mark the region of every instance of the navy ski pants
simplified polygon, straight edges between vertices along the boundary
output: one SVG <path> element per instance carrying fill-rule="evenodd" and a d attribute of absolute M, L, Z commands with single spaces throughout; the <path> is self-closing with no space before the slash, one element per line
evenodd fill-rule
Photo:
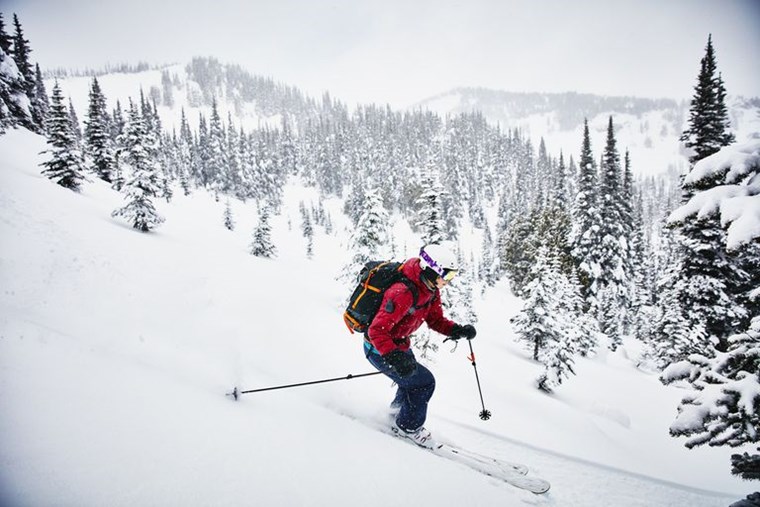
<path fill-rule="evenodd" d="M 385 362 L 377 351 L 365 342 L 365 354 L 369 362 L 379 371 L 394 381 L 397 386 L 396 394 L 391 406 L 400 408 L 395 422 L 401 430 L 410 431 L 418 430 L 425 423 L 428 403 L 432 396 L 435 388 L 435 380 L 433 374 L 424 366 L 418 363 L 415 372 L 409 376 L 402 378 Z M 414 356 L 413 351 L 409 350 L 404 353 Z"/>

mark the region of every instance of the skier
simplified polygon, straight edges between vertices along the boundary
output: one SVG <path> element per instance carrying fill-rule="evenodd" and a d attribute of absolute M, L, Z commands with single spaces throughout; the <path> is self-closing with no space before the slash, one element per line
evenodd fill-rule
<path fill-rule="evenodd" d="M 402 274 L 413 283 L 417 293 L 416 302 L 411 288 L 402 282 L 397 282 L 386 290 L 380 308 L 366 332 L 364 346 L 366 358 L 374 367 L 394 381 L 398 387 L 390 408 L 395 417 L 392 430 L 399 435 L 410 439 L 422 447 L 432 448 L 436 446 L 429 431 L 424 428 L 428 404 L 435 387 L 435 379 L 429 369 L 417 362 L 411 348 L 410 337 L 424 322 L 432 329 L 454 340 L 462 338 L 471 339 L 476 336 L 476 330 L 471 324 L 459 325 L 443 316 L 439 291 L 457 275 L 457 257 L 448 249 L 440 245 L 427 245 L 422 248 L 418 257 L 411 258 L 403 263 Z"/>

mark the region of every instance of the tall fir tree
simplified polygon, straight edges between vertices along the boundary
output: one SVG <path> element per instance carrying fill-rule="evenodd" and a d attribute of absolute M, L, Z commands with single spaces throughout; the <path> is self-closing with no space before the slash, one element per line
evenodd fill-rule
<path fill-rule="evenodd" d="M 389 254 L 388 248 L 389 244 L 388 214 L 384 206 L 381 195 L 377 189 L 370 187 L 365 190 L 364 209 L 351 236 L 348 249 L 351 254 L 351 259 L 343 271 L 341 278 L 350 283 L 354 283 L 356 275 L 368 261 L 386 258 Z"/>
<path fill-rule="evenodd" d="M 225 191 L 227 175 L 226 157 L 225 156 L 226 152 L 225 148 L 226 138 L 221 118 L 218 111 L 218 104 L 215 97 L 212 103 L 212 112 L 209 125 L 208 146 L 209 158 L 206 167 L 210 181 L 210 188 L 214 192 L 218 200 L 218 194 Z"/>
<path fill-rule="evenodd" d="M 589 307 L 596 307 L 596 295 L 599 288 L 599 279 L 602 274 L 600 251 L 601 247 L 600 210 L 597 195 L 597 172 L 592 152 L 588 122 L 584 119 L 584 129 L 582 147 L 579 162 L 577 183 L 578 189 L 573 208 L 573 215 L 571 236 L 572 254 L 578 268 L 578 277 L 584 290 L 584 296 Z"/>
<path fill-rule="evenodd" d="M 673 224 L 677 231 L 678 253 L 681 270 L 673 280 L 683 279 L 679 300 L 684 314 L 688 313 L 688 319 L 690 323 L 691 345 L 687 348 L 707 353 L 714 347 L 721 351 L 726 351 L 728 336 L 732 334 L 735 321 L 748 318 L 746 312 L 738 303 L 747 275 L 743 271 L 740 260 L 735 253 L 724 249 L 726 233 L 715 213 L 695 221 L 691 220 Z M 705 55 L 702 59 L 698 80 L 690 111 L 689 126 L 682 136 L 685 145 L 695 151 L 690 160 L 693 164 L 730 143 L 733 139 L 725 112 L 725 90 L 717 69 L 715 54 L 710 35 Z M 683 181 L 681 189 L 683 202 L 687 201 L 696 193 L 711 188 L 715 182 L 711 177 L 691 182 Z M 677 359 L 684 359 L 692 350 L 683 350 Z"/>
<path fill-rule="evenodd" d="M 33 130 L 41 133 L 44 129 L 44 117 L 41 112 L 35 108 L 36 101 L 35 92 L 35 83 L 36 79 L 34 69 L 30 59 L 31 49 L 29 45 L 29 41 L 25 38 L 22 27 L 17 15 L 14 14 L 13 19 L 14 29 L 12 54 L 17 68 L 23 78 L 24 84 L 24 88 L 29 104 L 29 108 L 32 119 Z"/>
<path fill-rule="evenodd" d="M 35 64 L 35 75 L 34 96 L 31 101 L 33 114 L 36 114 L 35 121 L 44 131 L 47 127 L 46 123 L 49 112 L 50 103 L 39 64 Z"/>
<path fill-rule="evenodd" d="M 160 177 L 157 162 L 149 156 L 149 151 L 145 147 L 147 141 L 147 134 L 144 120 L 134 103 L 130 100 L 129 116 L 125 128 L 121 145 L 123 152 L 120 157 L 125 173 L 125 183 L 122 190 L 125 195 L 126 205 L 114 211 L 111 216 L 125 218 L 136 229 L 142 232 L 147 232 L 164 222 L 164 218 L 158 214 L 152 201 L 161 191 Z"/>
<path fill-rule="evenodd" d="M 705 215 L 728 228 L 721 247 L 739 261 L 729 269 L 718 251 L 711 252 L 714 267 L 724 267 L 723 271 L 710 272 L 705 269 L 696 276 L 681 280 L 692 287 L 696 281 L 703 284 L 696 287 L 703 292 L 701 300 L 692 295 L 684 309 L 689 315 L 704 318 L 697 324 L 704 327 L 709 346 L 700 347 L 684 359 L 667 367 L 660 378 L 665 384 L 686 379 L 694 389 L 682 399 L 678 416 L 671 426 L 671 435 L 689 437 L 685 445 L 690 448 L 701 445 L 739 447 L 760 441 L 760 287 L 760 249 L 759 245 L 760 231 L 747 225 L 758 221 L 751 211 L 760 199 L 752 185 L 760 175 L 760 143 L 755 142 L 729 147 L 698 163 L 684 179 L 684 183 L 702 189 L 671 215 L 669 220 L 683 225 L 691 222 L 696 228 L 703 227 Z M 760 454 L 743 453 L 732 456 L 732 472 L 747 479 L 760 479 Z M 733 295 L 733 302 L 715 301 L 716 294 L 728 298 Z M 747 272 L 739 272 L 744 265 L 751 266 Z M 720 287 L 710 286 L 708 282 L 724 284 Z M 695 300 L 701 307 L 692 307 Z M 744 221 L 738 228 L 733 226 Z"/>
<path fill-rule="evenodd" d="M 446 239 L 445 223 L 443 217 L 443 205 L 442 200 L 443 188 L 434 174 L 428 174 L 423 187 L 423 191 L 416 203 L 419 207 L 418 216 L 418 226 L 420 230 L 421 237 L 424 244 L 439 244 Z"/>
<path fill-rule="evenodd" d="M 57 81 L 53 90 L 50 114 L 48 120 L 48 142 L 50 148 L 42 153 L 50 153 L 50 159 L 41 164 L 45 169 L 41 172 L 47 177 L 63 187 L 73 190 L 79 190 L 82 182 L 85 178 L 83 173 L 84 167 L 82 155 L 78 148 L 75 136 L 72 130 L 70 113 L 64 102 L 62 91 Z"/>
<path fill-rule="evenodd" d="M 106 106 L 106 99 L 102 92 L 97 78 L 93 78 L 89 96 L 89 107 L 85 123 L 84 142 L 86 153 L 89 157 L 90 163 L 89 169 L 99 178 L 112 184 L 115 168 L 115 163 L 113 140 L 111 134 L 110 120 Z"/>
<path fill-rule="evenodd" d="M 228 198 L 225 203 L 223 218 L 224 225 L 228 230 L 233 231 L 235 227 L 235 224 L 230 201 Z"/>
<path fill-rule="evenodd" d="M 31 104 L 27 95 L 26 82 L 23 75 L 18 68 L 12 56 L 12 38 L 6 33 L 2 13 L 0 13 L 0 69 L 4 69 L 0 74 L 0 135 L 8 128 L 20 125 L 35 132 L 36 126 L 32 115 Z"/>
<path fill-rule="evenodd" d="M 13 42 L 11 38 L 6 30 L 5 26 L 5 22 L 1 11 L 0 14 L 0 51 L 1 51 L 8 55 L 12 55 L 12 48 Z"/>
<path fill-rule="evenodd" d="M 600 253 L 599 300 L 599 317 L 603 332 L 610 337 L 610 349 L 615 350 L 622 342 L 622 327 L 623 319 L 629 309 L 627 261 L 627 245 L 626 230 L 623 222 L 624 184 L 619 153 L 617 149 L 612 117 L 610 115 L 608 125 L 606 142 L 601 163 L 599 193 L 601 217 L 600 227 L 601 245 Z"/>
<path fill-rule="evenodd" d="M 258 224 L 254 231 L 252 242 L 250 248 L 250 253 L 255 256 L 265 258 L 274 258 L 277 254 L 276 248 L 272 241 L 271 234 L 270 215 L 271 213 L 269 205 L 262 206 Z"/>
<path fill-rule="evenodd" d="M 688 128 L 682 133 L 681 139 L 687 147 L 694 151 L 689 160 L 692 164 L 718 151 L 721 147 L 726 146 L 735 140 L 730 130 L 730 121 L 725 101 L 726 90 L 721 76 L 717 70 L 717 63 L 711 35 L 709 35 L 704 57 L 702 58 L 694 94 L 691 103 Z"/>

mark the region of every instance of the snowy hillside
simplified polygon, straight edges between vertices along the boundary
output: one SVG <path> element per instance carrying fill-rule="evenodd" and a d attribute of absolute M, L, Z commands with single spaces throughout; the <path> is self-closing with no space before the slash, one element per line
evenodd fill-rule
<path fill-rule="evenodd" d="M 292 182 L 286 189 L 283 213 L 273 219 L 273 238 L 280 256 L 270 262 L 247 254 L 257 215 L 255 205 L 233 201 L 235 231 L 223 227 L 224 204 L 201 191 L 156 204 L 167 222 L 147 235 L 110 216 L 123 198 L 100 181 L 85 184 L 80 195 L 59 187 L 39 174 L 45 140 L 25 131 L 9 131 L 0 142 L 0 506 L 109 505 L 407 505 L 706 506 L 725 506 L 753 491 L 754 486 L 729 475 L 729 449 L 688 449 L 667 434 L 682 392 L 635 368 L 636 343 L 576 363 L 577 374 L 551 397 L 536 390 L 533 383 L 542 368 L 514 343 L 508 320 L 521 306 L 503 282 L 478 301 L 478 338 L 473 342 L 486 404 L 494 418 L 481 422 L 475 380 L 463 346 L 453 354 L 444 345 L 430 364 L 438 382 L 427 425 L 438 438 L 494 457 L 524 463 L 553 484 L 550 493 L 536 497 L 376 431 L 393 392 L 390 383 L 380 376 L 296 389 L 247 395 L 237 403 L 224 395 L 235 386 L 245 389 L 373 371 L 363 357 L 360 339 L 347 333 L 340 316 L 345 290 L 334 279 L 346 259 L 344 219 L 337 199 L 323 203 L 334 221 L 334 236 L 319 229 L 310 261 L 300 231 L 299 203 L 317 204 L 317 193 Z M 418 246 L 408 227 L 399 227 L 395 245 Z"/>
<path fill-rule="evenodd" d="M 412 109 L 426 109 L 443 116 L 479 110 L 493 124 L 499 123 L 503 129 L 519 128 L 533 140 L 536 147 L 543 136 L 550 154 L 557 157 L 562 150 L 566 157 L 578 158 L 582 138 L 583 118 L 588 116 L 593 148 L 600 151 L 604 144 L 608 119 L 612 114 L 620 149 L 630 151 L 634 174 L 641 176 L 662 174 L 669 171 L 682 175 L 688 168 L 688 160 L 678 140 L 687 119 L 688 104 L 667 100 L 621 98 L 574 94 L 520 94 L 478 89 L 458 89 L 420 102 Z M 147 97 L 156 96 L 160 120 L 168 132 L 179 126 L 183 108 L 192 129 L 197 127 L 199 112 L 208 118 L 212 107 L 203 101 L 200 86 L 188 73 L 188 65 L 178 64 L 159 70 L 152 70 L 130 74 L 108 74 L 98 77 L 110 108 L 114 108 L 118 100 L 124 108 L 130 99 L 139 100 L 141 90 Z M 255 100 L 241 102 L 239 89 L 230 90 L 223 81 L 214 86 L 221 118 L 226 122 L 229 114 L 236 126 L 241 126 L 248 132 L 263 126 L 280 126 L 283 114 L 270 107 L 264 107 Z M 738 143 L 756 137 L 760 131 L 760 99 L 748 100 L 738 97 L 729 97 L 729 110 Z M 59 80 L 64 96 L 70 97 L 81 122 L 86 114 L 92 77 L 73 77 Z M 165 104 L 162 72 L 172 77 L 172 105 Z M 300 107 L 316 107 L 305 98 L 296 101 Z M 47 80 L 46 87 L 52 90 L 53 80 Z"/>
<path fill-rule="evenodd" d="M 197 128 L 199 112 L 208 118 L 211 114 L 211 106 L 203 101 L 200 85 L 189 76 L 186 64 L 177 64 L 162 69 L 131 73 L 112 73 L 98 76 L 98 80 L 107 98 L 109 111 L 116 107 L 117 100 L 125 109 L 130 99 L 139 102 L 141 91 L 148 98 L 157 97 L 158 112 L 164 127 L 170 133 L 174 127 L 178 130 L 183 109 L 192 128 Z M 226 122 L 229 114 L 237 126 L 241 126 L 248 131 L 268 125 L 279 126 L 281 121 L 281 114 L 263 114 L 255 101 L 243 103 L 240 107 L 236 107 L 232 96 L 226 96 L 222 87 L 217 95 L 218 109 L 221 118 Z M 70 98 L 81 121 L 85 119 L 88 108 L 89 94 L 92 83 L 92 76 L 83 76 L 58 79 L 65 97 Z M 162 81 L 163 72 L 172 77 L 171 94 L 171 104 L 167 104 Z M 55 80 L 51 79 L 45 81 L 47 89 L 53 89 Z"/>
<path fill-rule="evenodd" d="M 633 172 L 640 176 L 661 174 L 671 170 L 683 175 L 689 167 L 687 155 L 683 152 L 678 139 L 686 126 L 689 104 L 662 99 L 658 100 L 621 97 L 604 97 L 571 93 L 563 94 L 510 93 L 491 90 L 462 88 L 421 101 L 415 108 L 429 109 L 442 116 L 474 111 L 481 111 L 489 122 L 501 125 L 502 129 L 521 129 L 537 144 L 543 136 L 549 153 L 558 154 L 561 150 L 566 156 L 573 155 L 577 160 L 582 138 L 584 117 L 588 117 L 592 145 L 597 151 L 603 148 L 609 116 L 613 116 L 619 148 L 623 151 L 630 150 Z M 744 142 L 760 135 L 760 100 L 729 96 L 727 103 L 737 142 Z"/>

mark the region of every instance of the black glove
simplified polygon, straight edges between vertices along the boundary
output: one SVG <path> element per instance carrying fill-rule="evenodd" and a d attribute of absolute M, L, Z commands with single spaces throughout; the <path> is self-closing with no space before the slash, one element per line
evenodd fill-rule
<path fill-rule="evenodd" d="M 384 360 L 400 377 L 404 378 L 413 374 L 416 369 L 417 364 L 413 355 L 404 352 L 400 350 L 396 349 L 387 354 L 382 356 Z"/>
<path fill-rule="evenodd" d="M 469 340 L 473 339 L 477 335 L 476 330 L 473 325 L 469 324 L 463 326 L 455 323 L 450 333 L 449 338 L 453 340 L 457 340 L 461 338 L 465 338 Z"/>

